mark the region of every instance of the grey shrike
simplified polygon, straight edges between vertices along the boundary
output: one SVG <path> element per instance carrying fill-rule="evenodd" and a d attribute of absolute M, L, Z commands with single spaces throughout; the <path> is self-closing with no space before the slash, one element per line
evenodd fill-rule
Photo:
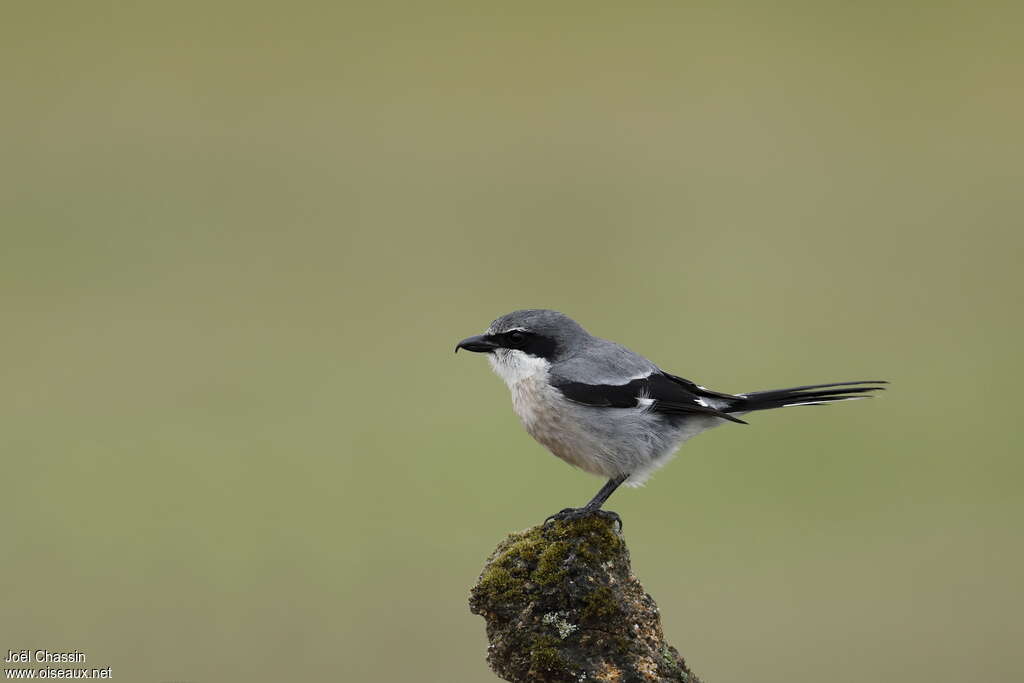
<path fill-rule="evenodd" d="M 886 382 L 879 380 L 822 384 L 738 394 L 719 393 L 664 371 L 646 358 L 616 343 L 593 336 L 568 316 L 551 310 L 536 309 L 515 311 L 496 319 L 484 334 L 463 339 L 455 348 L 488 354 L 491 366 L 510 388 L 514 409 L 527 431 L 557 457 L 590 473 L 606 477 L 608 481 L 584 508 L 567 508 L 552 517 L 565 518 L 596 513 L 620 484 L 640 486 L 658 469 L 667 463 L 683 441 L 725 422 L 747 424 L 736 416 L 755 411 L 791 406 L 814 405 L 865 398 Z"/>

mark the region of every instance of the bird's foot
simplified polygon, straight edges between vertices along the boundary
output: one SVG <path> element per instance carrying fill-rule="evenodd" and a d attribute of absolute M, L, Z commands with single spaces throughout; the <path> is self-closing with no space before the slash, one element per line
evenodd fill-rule
<path fill-rule="evenodd" d="M 612 521 L 617 524 L 619 532 L 622 530 L 623 524 L 619 515 L 615 512 L 584 507 L 582 508 L 566 508 L 546 518 L 544 523 L 545 525 L 553 520 L 560 521 L 568 521 L 580 519 L 591 516 L 595 516 Z"/>

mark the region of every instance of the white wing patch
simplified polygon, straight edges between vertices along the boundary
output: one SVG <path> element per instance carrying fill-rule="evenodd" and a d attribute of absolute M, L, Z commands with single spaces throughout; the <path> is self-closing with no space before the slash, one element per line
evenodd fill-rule
<path fill-rule="evenodd" d="M 696 403 L 704 407 L 719 410 L 727 406 L 727 402 L 723 400 L 705 397 L 699 397 L 695 399 Z"/>

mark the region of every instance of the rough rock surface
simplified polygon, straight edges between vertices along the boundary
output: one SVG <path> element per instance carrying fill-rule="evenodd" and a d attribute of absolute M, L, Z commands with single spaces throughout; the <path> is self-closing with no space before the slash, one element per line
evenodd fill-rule
<path fill-rule="evenodd" d="M 596 681 L 622 683 L 661 681 L 700 683 L 676 649 L 665 643 L 657 605 L 631 573 L 628 549 L 614 521 L 600 515 L 552 522 L 509 535 L 492 553 L 470 595 L 470 610 L 486 619 L 489 665 L 500 677 L 512 682 Z"/>

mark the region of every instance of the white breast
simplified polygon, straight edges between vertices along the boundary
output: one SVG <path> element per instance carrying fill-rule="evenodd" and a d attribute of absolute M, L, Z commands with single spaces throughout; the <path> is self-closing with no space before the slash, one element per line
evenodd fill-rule
<path fill-rule="evenodd" d="M 509 388 L 514 390 L 516 385 L 527 379 L 545 379 L 551 364 L 545 359 L 529 355 L 519 350 L 507 349 L 498 349 L 489 356 L 490 364 L 496 373 L 505 381 Z"/>
<path fill-rule="evenodd" d="M 506 383 L 512 395 L 514 410 L 527 429 L 533 434 L 534 428 L 551 406 L 546 406 L 546 395 L 550 389 L 547 385 L 547 373 L 551 364 L 544 359 L 528 355 L 519 350 L 497 349 L 489 358 L 492 368 Z"/>

